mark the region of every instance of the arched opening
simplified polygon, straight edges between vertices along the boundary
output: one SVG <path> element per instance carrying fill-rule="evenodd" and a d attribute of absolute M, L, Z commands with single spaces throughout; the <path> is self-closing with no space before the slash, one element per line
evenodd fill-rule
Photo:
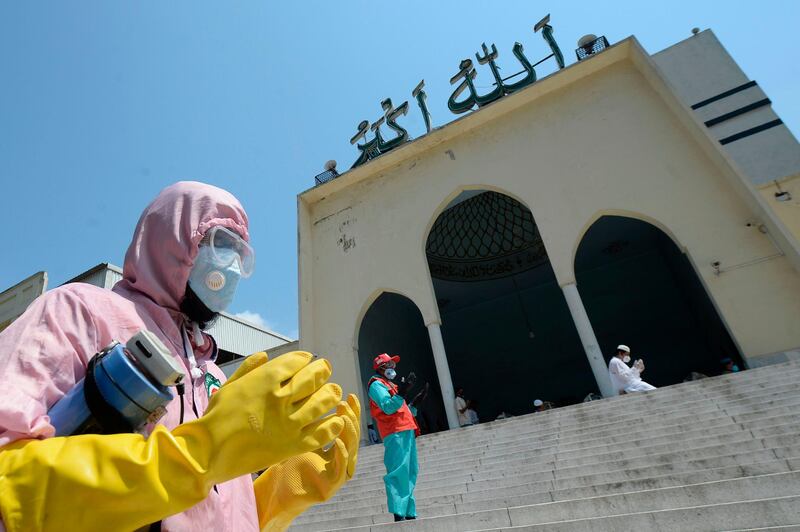
<path fill-rule="evenodd" d="M 358 340 L 358 355 L 360 371 L 363 377 L 364 397 L 367 397 L 367 381 L 375 373 L 372 367 L 373 358 L 382 352 L 401 356 L 401 361 L 397 368 L 398 376 L 404 376 L 413 371 L 419 380 L 411 395 L 421 390 L 425 382 L 430 383 L 430 390 L 426 399 L 418 408 L 417 420 L 423 433 L 437 432 L 448 428 L 446 417 L 429 338 L 421 313 L 416 305 L 408 298 L 400 294 L 384 292 L 374 301 L 365 314 L 359 329 Z"/>
<path fill-rule="evenodd" d="M 608 359 L 620 343 L 631 346 L 632 358 L 642 358 L 647 362 L 643 379 L 657 387 L 685 381 L 694 372 L 709 376 L 720 374 L 723 370 L 721 359 L 731 358 L 738 367 L 744 369 L 740 355 L 690 262 L 669 236 L 652 224 L 629 217 L 608 215 L 600 218 L 590 227 L 579 244 L 575 260 L 576 283 L 601 348 Z"/>
<path fill-rule="evenodd" d="M 454 386 L 464 388 L 466 398 L 478 401 L 477 413 L 482 421 L 493 420 L 502 412 L 518 415 L 532 412 L 534 400 L 538 398 L 558 406 L 579 402 L 588 394 L 597 391 L 597 386 L 562 292 L 557 282 L 532 213 L 525 205 L 510 196 L 495 191 L 471 190 L 462 193 L 449 203 L 433 224 L 426 242 L 426 253 L 442 322 L 441 329 Z"/>

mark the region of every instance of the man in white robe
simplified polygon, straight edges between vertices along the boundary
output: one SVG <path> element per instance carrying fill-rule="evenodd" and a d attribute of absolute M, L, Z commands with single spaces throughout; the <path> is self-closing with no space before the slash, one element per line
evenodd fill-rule
<path fill-rule="evenodd" d="M 628 393 L 655 390 L 656 388 L 641 379 L 640 375 L 644 370 L 644 362 L 640 359 L 636 360 L 632 368 L 627 365 L 630 361 L 630 348 L 625 345 L 619 345 L 615 356 L 610 359 L 609 366 L 609 370 L 610 378 L 615 389 L 620 393 Z"/>

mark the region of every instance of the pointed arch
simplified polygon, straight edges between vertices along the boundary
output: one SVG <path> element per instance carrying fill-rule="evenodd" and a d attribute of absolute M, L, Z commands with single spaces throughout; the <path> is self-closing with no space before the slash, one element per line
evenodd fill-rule
<path fill-rule="evenodd" d="M 574 252 L 573 269 L 577 287 L 601 348 L 608 356 L 617 344 L 629 345 L 647 359 L 649 368 L 647 381 L 657 386 L 676 384 L 696 372 L 709 376 L 718 374 L 721 370 L 719 360 L 734 357 L 742 368 L 741 352 L 708 289 L 687 251 L 667 228 L 658 222 L 640 214 L 618 211 L 606 211 L 595 216 L 583 232 Z"/>
<path fill-rule="evenodd" d="M 400 290 L 387 287 L 381 287 L 373 290 L 365 300 L 360 309 L 355 322 L 355 330 L 353 335 L 354 343 L 353 347 L 357 352 L 358 348 L 360 331 L 365 316 L 376 300 L 385 293 L 397 294 L 411 301 L 421 313 L 421 306 L 412 297 Z"/>
<path fill-rule="evenodd" d="M 682 253 L 687 254 L 687 248 L 680 241 L 670 228 L 657 219 L 645 214 L 636 211 L 616 209 L 602 209 L 595 212 L 586 222 L 577 234 L 573 244 L 570 263 L 572 267 L 573 280 L 575 275 L 575 262 L 579 246 L 583 241 L 585 235 L 594 224 L 604 216 L 616 216 L 635 219 L 645 222 L 657 228 L 670 238 Z"/>
<path fill-rule="evenodd" d="M 435 208 L 421 238 L 420 253 L 424 254 L 430 278 L 430 284 L 442 321 L 442 335 L 454 384 L 464 388 L 468 398 L 476 400 L 478 415 L 485 420 L 493 419 L 502 412 L 520 414 L 532 411 L 532 392 L 557 405 L 578 403 L 588 394 L 597 391 L 597 385 L 553 268 L 529 202 L 513 190 L 484 183 L 471 183 L 455 187 Z M 566 384 L 559 381 L 565 367 L 570 368 Z M 494 369 L 490 372 L 483 371 L 488 363 Z M 470 195 L 460 196 L 475 190 L 475 199 Z"/>
<path fill-rule="evenodd" d="M 430 391 L 424 405 L 420 407 L 417 417 L 421 430 L 425 433 L 447 429 L 447 420 L 435 362 L 427 328 L 419 305 L 409 297 L 398 290 L 384 288 L 373 291 L 367 299 L 359 315 L 355 346 L 357 372 L 365 405 L 369 402 L 367 382 L 373 372 L 372 361 L 375 356 L 384 352 L 402 356 L 397 370 L 399 376 L 404 376 L 412 371 L 417 375 L 420 384 L 430 383 Z"/>

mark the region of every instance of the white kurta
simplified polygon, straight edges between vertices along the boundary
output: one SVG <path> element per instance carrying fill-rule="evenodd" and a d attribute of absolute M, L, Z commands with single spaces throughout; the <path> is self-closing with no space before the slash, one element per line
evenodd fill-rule
<path fill-rule="evenodd" d="M 609 372 L 610 378 L 615 389 L 621 392 L 623 391 L 627 393 L 654 390 L 655 387 L 641 380 L 639 369 L 628 367 L 619 357 L 612 357 L 609 363 Z"/>
<path fill-rule="evenodd" d="M 461 397 L 455 397 L 455 406 L 458 416 L 459 426 L 463 427 L 471 424 L 469 417 L 466 411 L 462 412 L 463 409 L 466 409 L 466 401 Z"/>

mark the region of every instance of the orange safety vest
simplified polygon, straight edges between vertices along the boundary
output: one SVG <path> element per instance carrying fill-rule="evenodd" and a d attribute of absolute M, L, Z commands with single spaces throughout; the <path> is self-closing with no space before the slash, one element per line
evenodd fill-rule
<path fill-rule="evenodd" d="M 408 430 L 414 430 L 416 436 L 419 436 L 420 431 L 415 419 L 406 402 L 393 414 L 385 414 L 378 405 L 370 398 L 370 412 L 372 417 L 376 420 L 379 433 L 382 439 L 391 434 Z M 368 383 L 368 389 L 374 381 L 378 381 L 386 386 L 391 396 L 397 395 L 397 386 L 384 378 L 377 376 L 373 376 Z"/>

